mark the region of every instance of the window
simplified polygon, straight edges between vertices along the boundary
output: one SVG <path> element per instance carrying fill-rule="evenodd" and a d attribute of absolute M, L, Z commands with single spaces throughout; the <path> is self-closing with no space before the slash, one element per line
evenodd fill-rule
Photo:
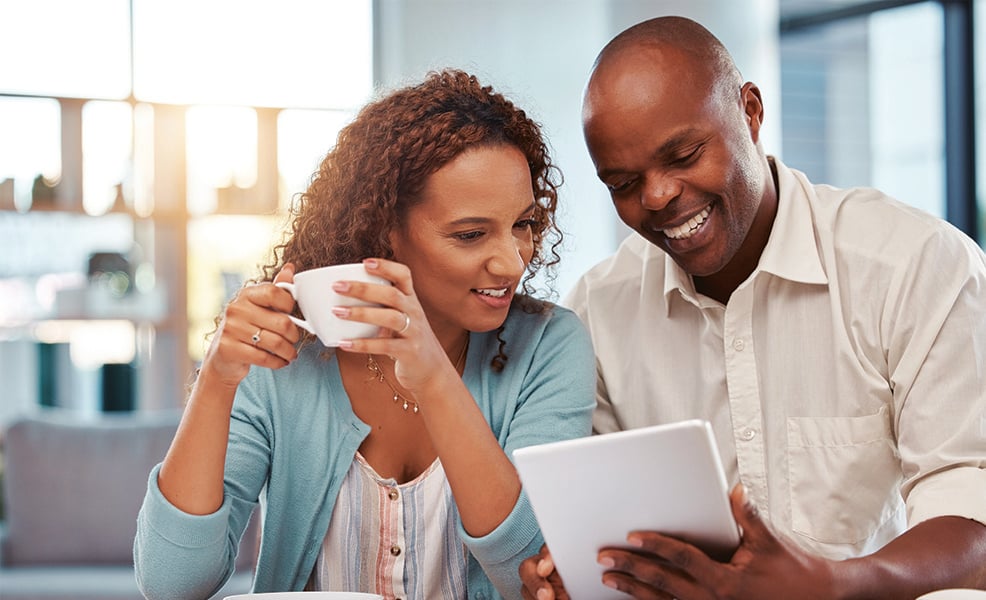
<path fill-rule="evenodd" d="M 0 235 L 1 342 L 70 345 L 84 338 L 64 332 L 85 331 L 86 348 L 64 349 L 74 371 L 58 383 L 73 391 L 73 406 L 98 406 L 96 366 L 80 356 L 133 357 L 142 408 L 171 407 L 181 401 L 191 364 L 202 357 L 202 338 L 226 299 L 246 279 L 256 277 L 284 223 L 284 210 L 306 183 L 343 125 L 372 92 L 372 1 L 284 0 L 275 4 L 186 0 L 34 0 L 0 3 L 0 55 L 18 58 L 0 62 Z M 89 274 L 92 256 L 109 254 L 130 260 L 132 293 L 95 307 L 86 304 L 96 286 Z M 10 375 L 17 390 L 37 387 L 40 358 Z M 130 348 L 122 356 L 98 351 L 98 345 Z M 66 313 L 66 298 L 83 300 Z M 121 334 L 133 344 L 117 343 Z"/>
<path fill-rule="evenodd" d="M 942 81 L 942 18 L 940 5 L 930 2 L 843 20 L 784 34 L 781 39 L 783 148 L 785 161 L 804 172 L 813 180 L 843 187 L 871 186 L 938 216 L 945 217 Z"/>
<path fill-rule="evenodd" d="M 975 140 L 985 140 L 982 89 L 986 64 L 983 36 L 972 37 L 974 18 L 982 31 L 985 11 L 982 2 L 956 0 L 868 2 L 781 0 L 781 49 L 784 159 L 816 180 L 841 186 L 875 186 L 903 201 L 947 219 L 986 245 L 984 151 L 975 152 Z M 979 61 L 972 61 L 973 51 L 979 54 Z"/>

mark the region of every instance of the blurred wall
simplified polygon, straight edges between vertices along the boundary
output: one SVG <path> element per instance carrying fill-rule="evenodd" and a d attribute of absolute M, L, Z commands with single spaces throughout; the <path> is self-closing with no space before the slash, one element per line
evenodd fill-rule
<path fill-rule="evenodd" d="M 617 220 L 604 187 L 596 178 L 583 142 L 580 123 L 581 94 L 593 61 L 599 50 L 618 32 L 635 23 L 659 15 L 677 14 L 697 19 L 721 39 L 732 52 L 745 78 L 760 84 L 768 114 L 764 132 L 767 152 L 780 153 L 780 101 L 777 0 L 494 0 L 377 0 L 375 4 L 375 83 L 385 89 L 419 80 L 429 70 L 449 66 L 468 70 L 512 99 L 542 124 L 553 150 L 553 157 L 566 179 L 561 191 L 561 225 L 566 237 L 556 290 L 563 296 L 582 272 L 612 252 L 628 230 Z"/>

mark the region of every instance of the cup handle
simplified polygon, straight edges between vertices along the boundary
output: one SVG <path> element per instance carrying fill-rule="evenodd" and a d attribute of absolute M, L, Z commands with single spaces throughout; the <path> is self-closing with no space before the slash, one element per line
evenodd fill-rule
<path fill-rule="evenodd" d="M 289 314 L 285 314 L 293 323 L 312 334 L 316 334 L 312 326 L 306 321 Z M 297 300 L 294 283 L 289 282 L 276 282 L 274 285 L 279 288 L 284 289 L 290 293 L 295 300 Z"/>

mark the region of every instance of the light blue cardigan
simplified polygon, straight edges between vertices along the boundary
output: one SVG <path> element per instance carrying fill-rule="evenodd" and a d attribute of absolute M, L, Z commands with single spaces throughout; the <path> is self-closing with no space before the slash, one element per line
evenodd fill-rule
<path fill-rule="evenodd" d="M 254 592 L 303 590 L 310 576 L 327 529 L 341 483 L 370 427 L 356 418 L 342 384 L 337 362 L 324 356 L 324 347 L 317 343 L 307 345 L 292 364 L 278 371 L 254 367 L 239 386 L 233 408 L 225 474 L 225 499 L 218 512 L 198 517 L 181 512 L 164 498 L 157 485 L 158 465 L 150 475 L 147 494 L 139 515 L 134 551 L 137 580 L 142 591 L 149 600 L 208 598 L 218 590 L 232 573 L 237 543 L 259 498 L 264 516 L 262 538 L 254 585 Z M 576 315 L 556 305 L 541 314 L 528 314 L 513 305 L 502 334 L 508 359 L 502 373 L 494 373 L 489 364 L 498 351 L 496 332 L 472 333 L 463 378 L 508 457 L 515 448 L 589 434 L 594 403 L 595 361 L 590 339 Z M 491 533 L 478 539 L 468 535 L 459 522 L 458 533 L 469 551 L 468 582 L 469 599 L 520 598 L 519 562 L 538 551 L 543 540 L 526 495 L 522 493 L 509 516 Z"/>

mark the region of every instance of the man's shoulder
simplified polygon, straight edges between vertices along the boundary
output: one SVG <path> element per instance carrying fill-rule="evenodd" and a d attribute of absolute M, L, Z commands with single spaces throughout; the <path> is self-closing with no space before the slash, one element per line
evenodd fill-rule
<path fill-rule="evenodd" d="M 822 183 L 812 183 L 804 173 L 790 169 L 807 193 L 803 195 L 809 205 L 816 233 L 823 242 L 827 237 L 836 248 L 866 253 L 870 251 L 882 255 L 893 249 L 901 256 L 916 251 L 926 242 L 933 239 L 942 240 L 948 245 L 954 244 L 963 245 L 967 243 L 964 234 L 945 220 L 922 209 L 906 203 L 876 188 L 861 186 L 844 188 Z"/>
<path fill-rule="evenodd" d="M 580 284 L 594 290 L 599 290 L 611 287 L 639 287 L 645 272 L 663 272 L 665 264 L 663 252 L 652 244 L 633 232 L 619 246 L 615 253 L 590 268 L 580 279 Z"/>

